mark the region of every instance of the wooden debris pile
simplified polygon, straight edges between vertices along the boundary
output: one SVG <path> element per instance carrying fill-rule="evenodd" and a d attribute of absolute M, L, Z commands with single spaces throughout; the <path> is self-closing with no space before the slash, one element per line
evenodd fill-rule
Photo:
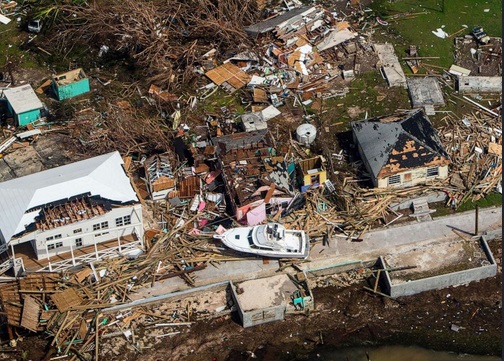
<path fill-rule="evenodd" d="M 42 11 L 58 15 L 57 28 L 54 37 L 50 41 L 52 49 L 64 51 L 65 47 L 72 46 L 77 42 L 97 45 L 92 50 L 97 57 L 105 59 L 116 54 L 127 57 L 140 69 L 144 69 L 149 82 L 164 84 L 171 90 L 188 84 L 197 77 L 195 70 L 202 55 L 215 47 L 223 54 L 230 46 L 248 40 L 242 25 L 254 22 L 260 15 L 255 0 L 241 1 L 232 0 L 220 1 L 201 0 L 197 1 L 173 1 L 168 3 L 161 1 L 114 0 L 94 3 L 81 2 L 73 4 L 68 3 L 51 6 L 50 10 Z"/>
<path fill-rule="evenodd" d="M 450 115 L 444 118 L 446 125 L 438 129 L 441 140 L 452 161 L 447 181 L 445 185 L 449 198 L 448 204 L 455 208 L 468 200 L 477 201 L 495 190 L 501 185 L 502 177 L 502 127 L 500 117 L 490 117 L 479 112 L 468 114 L 460 119 Z"/>
<path fill-rule="evenodd" d="M 151 247 L 148 253 L 135 257 L 116 257 L 65 271 L 64 273 L 33 273 L 17 280 L 2 284 L 0 291 L 0 306 L 5 315 L 10 329 L 12 342 L 16 343 L 11 327 L 23 328 L 35 332 L 43 331 L 52 338 L 51 345 L 59 355 L 91 355 L 98 352 L 99 343 L 101 338 L 123 335 L 135 347 L 133 331 L 129 328 L 130 322 L 142 315 L 148 316 L 151 322 L 146 324 L 170 322 L 167 326 L 179 326 L 191 319 L 191 312 L 190 308 L 174 317 L 167 314 L 155 314 L 144 309 L 136 309 L 125 317 L 116 317 L 115 321 L 101 315 L 102 310 L 131 301 L 129 295 L 139 289 L 171 277 L 180 277 L 190 285 L 195 285 L 194 272 L 205 268 L 209 262 L 214 264 L 223 261 L 248 259 L 221 250 L 209 241 L 208 237 L 183 235 L 179 227 L 172 232 L 166 233 L 157 232 L 150 240 Z M 113 332 L 108 332 L 111 322 L 117 324 Z"/>
<path fill-rule="evenodd" d="M 392 205 L 411 198 L 420 197 L 429 192 L 429 188 L 418 186 L 406 188 L 391 189 L 369 188 L 371 189 L 362 188 L 352 179 L 345 179 L 339 192 L 333 194 L 333 197 L 340 208 L 339 216 L 345 220 L 341 227 L 345 234 L 352 238 L 361 238 L 363 234 L 372 228 L 379 226 L 387 226 L 399 220 L 405 214 L 396 212 L 392 209 Z"/>
<path fill-rule="evenodd" d="M 286 228 L 293 229 L 300 229 L 304 230 L 309 238 L 316 238 L 326 235 L 330 229 L 332 229 L 334 225 L 340 225 L 345 219 L 338 218 L 335 206 L 322 195 L 322 188 L 309 191 L 304 194 L 305 200 L 305 204 L 303 208 L 295 211 L 280 219 L 280 222 L 284 224 Z"/>
<path fill-rule="evenodd" d="M 313 240 L 320 237 L 330 237 L 334 236 L 352 239 L 359 239 L 367 231 L 379 225 L 389 225 L 401 218 L 403 214 L 396 212 L 391 208 L 391 204 L 399 202 L 413 196 L 420 196 L 429 190 L 421 187 L 414 187 L 403 189 L 367 189 L 361 188 L 354 183 L 348 182 L 333 192 L 329 192 L 323 187 L 310 190 L 303 194 L 306 202 L 304 207 L 289 214 L 285 217 L 280 218 L 280 222 L 285 224 L 287 228 L 297 228 L 304 229 L 309 237 Z"/>

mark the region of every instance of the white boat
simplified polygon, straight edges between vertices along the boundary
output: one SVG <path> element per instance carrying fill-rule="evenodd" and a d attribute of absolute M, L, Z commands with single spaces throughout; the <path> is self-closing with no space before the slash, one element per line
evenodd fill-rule
<path fill-rule="evenodd" d="M 214 238 L 219 239 L 228 247 L 237 251 L 268 257 L 285 258 L 307 258 L 309 254 L 309 240 L 304 231 L 300 230 L 289 230 L 279 223 L 270 223 L 263 225 L 234 228 L 227 230 L 221 234 L 214 235 Z"/>

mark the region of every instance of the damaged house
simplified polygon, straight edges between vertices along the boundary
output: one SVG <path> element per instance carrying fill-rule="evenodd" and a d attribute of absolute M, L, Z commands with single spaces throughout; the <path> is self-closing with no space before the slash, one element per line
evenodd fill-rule
<path fill-rule="evenodd" d="M 7 107 L 9 111 L 15 119 L 16 126 L 24 126 L 37 120 L 42 117 L 41 113 L 44 107 L 31 86 L 29 84 L 3 90 L 3 94 L 7 102 Z"/>
<path fill-rule="evenodd" d="M 123 168 L 123 161 L 118 151 L 0 183 L 0 242 L 1 254 L 9 256 L 11 265 L 15 265 L 15 272 L 55 271 L 83 263 L 113 256 L 139 254 L 143 245 L 143 233 L 142 210 L 135 192 Z"/>
<path fill-rule="evenodd" d="M 434 180 L 445 179 L 448 175 L 448 166 L 450 161 L 432 124 L 423 110 L 419 109 L 413 111 L 363 120 L 351 123 L 354 142 L 357 146 L 362 160 L 371 177 L 374 186 L 379 188 L 394 187 L 406 187 L 427 183 Z"/>
<path fill-rule="evenodd" d="M 63 100 L 75 97 L 82 94 L 86 93 L 90 91 L 89 79 L 81 68 L 78 68 L 73 70 L 53 76 L 52 81 L 52 89 L 58 100 Z"/>
<path fill-rule="evenodd" d="M 230 196 L 232 210 L 238 221 L 245 222 L 249 225 L 259 224 L 266 219 L 267 211 L 267 205 L 277 204 L 279 209 L 279 204 L 290 201 L 291 197 L 289 193 L 293 190 L 291 184 L 287 166 L 282 156 L 277 156 L 274 141 L 267 129 L 262 130 L 231 134 L 212 138 L 212 143 L 216 145 L 221 169 L 226 191 Z"/>
<path fill-rule="evenodd" d="M 171 191 L 175 189 L 175 181 L 176 183 L 170 156 L 165 154 L 157 154 L 145 160 L 144 165 L 146 186 L 152 200 L 158 200 L 166 198 L 167 194 Z"/>

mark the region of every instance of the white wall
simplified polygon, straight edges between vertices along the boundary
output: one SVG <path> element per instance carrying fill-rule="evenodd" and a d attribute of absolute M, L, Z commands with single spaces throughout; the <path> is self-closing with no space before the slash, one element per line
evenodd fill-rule
<path fill-rule="evenodd" d="M 409 170 L 404 172 L 398 173 L 395 175 L 400 175 L 401 179 L 401 182 L 390 186 L 388 184 L 388 177 L 384 178 L 378 179 L 377 184 L 377 188 L 385 188 L 389 187 L 393 188 L 414 186 L 420 184 L 426 184 L 432 181 L 440 180 L 448 178 L 448 165 L 438 167 L 438 176 L 432 177 L 427 178 L 426 173 L 427 168 L 418 168 Z M 407 182 L 404 175 L 409 173 L 411 173 L 411 180 Z"/>
<path fill-rule="evenodd" d="M 73 250 L 77 249 L 75 241 L 78 237 L 82 239 L 82 247 L 88 246 L 111 240 L 116 240 L 120 237 L 136 233 L 143 243 L 143 232 L 142 211 L 140 203 L 135 205 L 114 208 L 106 214 L 45 231 L 36 231 L 29 234 L 25 235 L 14 243 L 22 243 L 27 241 L 31 241 L 37 255 L 37 259 L 43 259 L 70 251 L 72 246 Z M 116 218 L 123 217 L 127 215 L 131 217 L 131 225 L 116 226 Z M 108 229 L 93 231 L 93 225 L 108 221 Z M 46 248 L 48 244 L 53 244 L 57 242 L 62 242 L 63 246 L 49 250 Z M 49 240 L 46 238 L 61 235 L 61 238 Z M 109 232 L 100 236 L 96 234 Z M 73 232 L 80 229 L 81 231 L 77 233 Z"/>

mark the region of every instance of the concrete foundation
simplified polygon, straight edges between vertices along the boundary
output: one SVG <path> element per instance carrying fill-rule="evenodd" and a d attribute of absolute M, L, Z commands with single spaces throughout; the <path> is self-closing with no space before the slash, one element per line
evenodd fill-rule
<path fill-rule="evenodd" d="M 249 327 L 273 321 L 283 320 L 286 313 L 291 313 L 296 311 L 292 301 L 292 297 L 299 288 L 286 274 L 282 274 L 271 277 L 246 281 L 236 284 L 230 281 L 231 294 L 236 306 L 243 327 Z M 305 309 L 313 309 L 313 296 L 310 290 L 308 296 L 310 300 L 307 304 Z"/>
<path fill-rule="evenodd" d="M 426 105 L 437 106 L 445 106 L 445 102 L 443 97 L 443 93 L 436 78 L 432 77 L 427 77 L 423 78 L 411 78 L 407 79 L 407 83 L 409 91 L 412 104 L 413 108 L 421 107 Z"/>
<path fill-rule="evenodd" d="M 385 293 L 395 298 L 396 297 L 408 296 L 430 290 L 446 288 L 452 286 L 467 284 L 471 282 L 495 276 L 497 273 L 497 265 L 493 256 L 488 246 L 485 235 L 481 239 L 481 247 L 484 252 L 485 260 L 481 262 L 481 267 L 473 268 L 441 275 L 397 283 L 393 281 L 393 273 L 387 271 L 381 272 L 380 279 L 385 290 Z M 381 255 L 378 261 L 379 268 L 387 268 L 386 263 Z"/>

